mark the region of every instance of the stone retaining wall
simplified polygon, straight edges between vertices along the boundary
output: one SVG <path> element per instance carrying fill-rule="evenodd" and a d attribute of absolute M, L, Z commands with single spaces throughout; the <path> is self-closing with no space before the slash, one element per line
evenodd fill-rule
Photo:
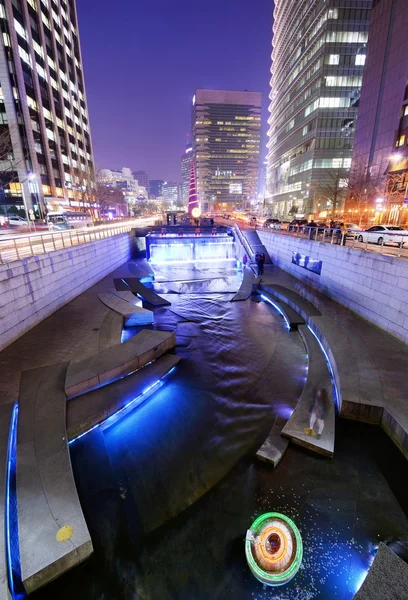
<path fill-rule="evenodd" d="M 127 261 L 132 256 L 134 236 L 131 232 L 96 241 L 5 264 L 0 266 L 0 351 L 37 324 Z M 62 323 L 60 332 L 63 336 L 64 326 L 70 325 Z"/>
<path fill-rule="evenodd" d="M 320 242 L 315 242 L 281 234 L 258 231 L 259 237 L 276 265 L 372 322 L 381 327 L 405 342 L 408 343 L 408 259 L 382 255 L 378 253 L 338 246 Z M 299 253 L 322 262 L 321 276 L 292 263 L 293 253 Z"/>

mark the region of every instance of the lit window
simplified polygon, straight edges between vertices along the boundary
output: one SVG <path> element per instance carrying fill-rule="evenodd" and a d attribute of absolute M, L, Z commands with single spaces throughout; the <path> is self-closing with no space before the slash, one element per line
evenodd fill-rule
<path fill-rule="evenodd" d="M 328 58 L 328 64 L 331 65 L 338 65 L 339 63 L 339 55 L 337 54 L 330 54 Z"/>
<path fill-rule="evenodd" d="M 358 54 L 357 56 L 356 54 L 356 58 L 355 62 L 356 66 L 364 66 L 366 61 L 366 55 L 362 54 Z"/>

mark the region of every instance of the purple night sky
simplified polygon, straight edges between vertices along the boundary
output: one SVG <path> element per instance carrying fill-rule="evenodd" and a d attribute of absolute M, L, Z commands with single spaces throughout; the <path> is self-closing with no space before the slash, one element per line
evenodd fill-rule
<path fill-rule="evenodd" d="M 190 130 L 190 109 L 195 88 L 251 90 L 263 92 L 263 139 L 261 149 L 262 159 L 265 155 L 270 67 L 273 4 L 271 0 L 207 0 L 201 3 L 186 0 L 77 0 L 86 85 L 96 168 L 119 168 L 127 166 L 134 170 L 146 170 L 151 179 L 180 180 L 180 158 L 186 142 L 186 135 Z"/>

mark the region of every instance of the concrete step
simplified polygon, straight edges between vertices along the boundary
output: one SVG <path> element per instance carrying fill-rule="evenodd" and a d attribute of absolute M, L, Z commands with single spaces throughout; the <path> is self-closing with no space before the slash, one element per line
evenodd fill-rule
<path fill-rule="evenodd" d="M 114 284 L 117 291 L 130 291 L 137 295 L 139 298 L 155 307 L 164 306 L 169 306 L 171 303 L 155 293 L 153 289 L 147 287 L 138 279 L 134 277 L 127 277 L 119 279 L 114 279 Z"/>
<path fill-rule="evenodd" d="M 284 438 L 281 434 L 285 421 L 277 417 L 273 426 L 267 438 L 261 448 L 257 451 L 256 456 L 259 460 L 271 464 L 274 469 L 276 467 L 282 458 L 289 444 L 289 440 Z"/>
<path fill-rule="evenodd" d="M 123 316 L 125 327 L 130 327 L 148 325 L 154 323 L 154 316 L 153 312 L 136 305 L 112 293 L 109 292 L 105 293 L 99 293 L 98 296 L 99 300 L 111 309 Z"/>
<path fill-rule="evenodd" d="M 277 308 L 284 316 L 289 326 L 290 330 L 296 330 L 299 325 L 304 325 L 305 321 L 303 317 L 285 302 L 280 299 L 278 300 L 276 296 L 264 290 L 256 290 L 259 296 L 268 302 L 268 301 L 274 304 Z"/>
<path fill-rule="evenodd" d="M 243 267 L 244 271 L 243 272 L 243 279 L 239 290 L 234 296 L 231 300 L 231 302 L 241 301 L 245 301 L 251 296 L 255 277 L 254 273 L 251 268 L 247 266 L 248 267 Z"/>
<path fill-rule="evenodd" d="M 67 427 L 68 439 L 72 441 L 95 427 L 104 423 L 115 415 L 123 417 L 147 399 L 151 390 L 152 394 L 159 389 L 162 381 L 181 360 L 178 356 L 170 354 L 161 357 L 133 374 L 114 382 L 109 385 L 70 400 L 67 404 Z"/>
<path fill-rule="evenodd" d="M 354 600 L 406 600 L 408 597 L 408 566 L 402 559 L 383 543 L 380 543 L 379 548 L 373 563 L 360 589 L 354 597 Z"/>
<path fill-rule="evenodd" d="M 97 354 L 78 361 L 71 361 L 68 368 L 65 384 L 65 392 L 68 399 L 101 387 L 130 374 L 175 348 L 176 338 L 174 332 L 150 330 L 144 330 L 124 343 L 106 349 Z"/>
<path fill-rule="evenodd" d="M 93 546 L 78 496 L 71 466 L 66 427 L 66 401 L 64 386 L 68 362 L 23 372 L 20 385 L 17 448 L 17 485 L 19 545 L 22 582 L 27 593 L 31 593 L 78 565 L 92 554 Z"/>
<path fill-rule="evenodd" d="M 295 443 L 325 456 L 332 457 L 334 453 L 335 431 L 335 400 L 333 394 L 332 381 L 324 355 L 315 337 L 305 325 L 299 325 L 298 329 L 303 339 L 308 352 L 309 368 L 306 383 L 294 412 L 282 430 L 282 435 L 288 438 Z M 314 424 L 314 428 L 310 431 L 310 420 L 316 391 L 320 388 L 325 388 L 328 395 L 328 401 L 324 407 L 323 430 L 319 436 L 318 432 L 318 421 Z"/>

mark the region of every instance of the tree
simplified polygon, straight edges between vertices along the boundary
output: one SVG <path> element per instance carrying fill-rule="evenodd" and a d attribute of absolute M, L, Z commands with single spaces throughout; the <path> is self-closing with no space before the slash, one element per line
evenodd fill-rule
<path fill-rule="evenodd" d="M 96 190 L 96 195 L 97 203 L 99 204 L 101 216 L 112 210 L 117 211 L 118 207 L 125 216 L 127 213 L 127 206 L 122 192 L 119 188 L 106 185 L 98 182 Z"/>
<path fill-rule="evenodd" d="M 330 212 L 332 218 L 343 211 L 343 204 L 346 194 L 348 175 L 348 169 L 338 167 L 327 171 L 318 188 L 316 194 L 318 198 L 325 201 L 328 212 Z"/>
<path fill-rule="evenodd" d="M 382 179 L 377 176 L 369 176 L 366 164 L 363 160 L 354 160 L 350 172 L 346 191 L 345 212 L 358 215 L 358 223 L 360 226 L 363 222 L 368 223 L 370 210 L 373 210 L 376 198 L 381 195 L 382 183 Z"/>

